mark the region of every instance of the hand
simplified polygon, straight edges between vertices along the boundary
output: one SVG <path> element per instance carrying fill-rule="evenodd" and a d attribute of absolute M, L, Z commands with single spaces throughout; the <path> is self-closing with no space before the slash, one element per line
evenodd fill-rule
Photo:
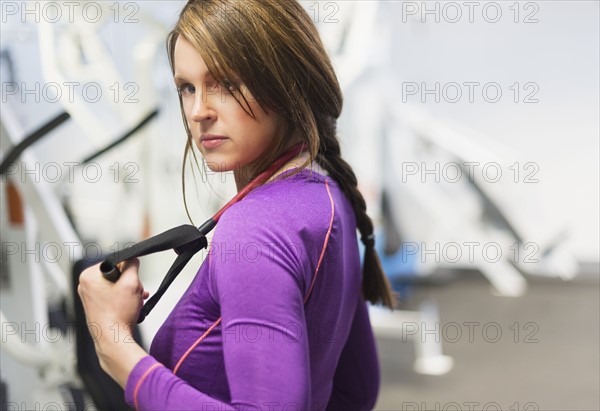
<path fill-rule="evenodd" d="M 113 283 L 103 277 L 98 264 L 83 271 L 79 279 L 78 293 L 82 301 L 89 329 L 97 349 L 113 343 L 126 342 L 133 342 L 132 330 L 137 321 L 143 302 L 149 295 L 138 278 L 139 260 L 136 258 L 120 264 L 121 276 L 117 282 Z"/>

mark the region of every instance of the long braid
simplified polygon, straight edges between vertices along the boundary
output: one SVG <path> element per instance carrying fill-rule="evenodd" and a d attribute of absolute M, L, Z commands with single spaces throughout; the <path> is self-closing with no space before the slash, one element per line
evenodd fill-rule
<path fill-rule="evenodd" d="M 363 295 L 366 300 L 374 304 L 381 302 L 389 308 L 396 308 L 396 300 L 383 269 L 378 255 L 374 247 L 374 228 L 373 223 L 366 211 L 366 203 L 358 188 L 357 178 L 352 168 L 341 156 L 340 146 L 335 133 L 335 120 L 329 119 L 317 122 L 321 125 L 320 132 L 321 137 L 316 162 L 329 173 L 329 174 L 338 184 L 351 203 L 355 212 L 357 227 L 361 234 L 361 239 L 365 246 L 365 254 L 363 266 Z"/>

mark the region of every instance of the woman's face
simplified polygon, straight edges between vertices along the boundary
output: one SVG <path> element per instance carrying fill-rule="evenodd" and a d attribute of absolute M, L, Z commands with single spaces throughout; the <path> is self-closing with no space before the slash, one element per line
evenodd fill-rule
<path fill-rule="evenodd" d="M 236 170 L 236 182 L 240 177 L 245 185 L 253 172 L 251 164 L 261 157 L 275 140 L 281 118 L 278 114 L 272 111 L 266 113 L 253 98 L 247 89 L 241 84 L 241 89 L 248 103 L 247 110 L 256 116 L 252 118 L 242 107 L 226 87 L 217 83 L 210 73 L 202 57 L 186 39 L 179 35 L 174 50 L 175 82 L 180 91 L 187 123 L 194 141 L 212 171 L 221 172 Z M 237 99 L 244 105 L 244 99 L 238 94 Z"/>

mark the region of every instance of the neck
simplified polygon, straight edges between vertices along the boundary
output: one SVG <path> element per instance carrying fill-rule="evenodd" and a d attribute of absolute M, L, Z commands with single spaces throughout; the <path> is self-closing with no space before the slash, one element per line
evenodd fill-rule
<path fill-rule="evenodd" d="M 271 181 L 284 172 L 291 169 L 302 166 L 309 159 L 310 155 L 308 151 L 304 151 L 287 162 L 272 175 L 265 183 Z M 248 170 L 234 170 L 234 175 L 236 186 L 238 192 L 244 188 L 251 180 L 249 176 L 254 175 Z"/>
<path fill-rule="evenodd" d="M 255 173 L 247 168 L 246 168 L 242 170 L 237 170 L 237 169 L 233 171 L 235 181 L 237 192 L 241 191 L 251 180 L 249 176 L 254 174 Z"/>

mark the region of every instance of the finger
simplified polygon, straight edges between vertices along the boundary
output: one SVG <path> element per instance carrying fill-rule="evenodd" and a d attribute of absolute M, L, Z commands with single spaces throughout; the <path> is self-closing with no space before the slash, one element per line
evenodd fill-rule
<path fill-rule="evenodd" d="M 131 258 L 133 259 L 126 260 L 122 262 L 117 265 L 122 273 L 124 273 L 124 272 L 132 267 L 134 267 L 138 268 L 140 264 L 139 258 Z"/>
<path fill-rule="evenodd" d="M 90 279 L 95 279 L 100 272 L 100 268 L 99 268 L 101 263 L 98 263 L 83 270 L 79 276 L 79 283 L 84 282 Z"/>
<path fill-rule="evenodd" d="M 135 259 L 128 260 L 124 262 L 123 270 L 121 275 L 118 281 L 121 285 L 127 285 L 130 287 L 135 288 L 136 293 L 141 293 L 143 289 L 143 286 L 139 280 L 138 271 L 140 263 L 138 258 L 133 258 Z"/>
<path fill-rule="evenodd" d="M 143 294 L 143 299 L 147 299 L 148 298 L 150 294 L 149 291 L 144 291 Z"/>
<path fill-rule="evenodd" d="M 119 263 L 122 264 L 120 271 L 121 271 L 121 277 L 125 276 L 128 277 L 133 275 L 137 276 L 137 272 L 139 268 L 140 264 L 139 259 L 135 258 L 134 259 L 123 261 L 125 262 Z"/>
<path fill-rule="evenodd" d="M 121 262 L 117 264 L 116 263 L 116 267 L 122 274 L 125 269 L 126 265 L 126 261 L 122 262 Z"/>

